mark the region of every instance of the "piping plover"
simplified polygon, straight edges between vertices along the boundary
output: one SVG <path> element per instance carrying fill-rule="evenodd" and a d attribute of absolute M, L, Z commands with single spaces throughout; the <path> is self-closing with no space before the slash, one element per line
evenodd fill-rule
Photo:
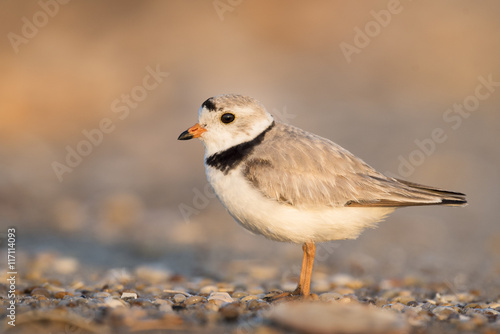
<path fill-rule="evenodd" d="M 239 95 L 220 95 L 207 99 L 198 111 L 198 123 L 182 133 L 177 139 L 184 140 L 200 138 L 205 147 L 205 163 L 207 178 L 221 202 L 236 221 L 251 232 L 262 235 L 270 239 L 303 244 L 304 255 L 298 288 L 291 294 L 308 296 L 310 291 L 310 281 L 315 253 L 315 243 L 343 239 L 355 239 L 364 229 L 372 227 L 398 207 L 429 205 L 462 206 L 466 204 L 465 194 L 422 185 L 385 176 L 346 150 L 329 140 L 307 132 L 296 127 L 275 121 L 260 102 L 252 98 Z"/>

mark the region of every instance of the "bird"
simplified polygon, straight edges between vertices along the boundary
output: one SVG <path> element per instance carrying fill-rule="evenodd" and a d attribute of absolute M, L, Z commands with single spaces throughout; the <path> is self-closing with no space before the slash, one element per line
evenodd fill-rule
<path fill-rule="evenodd" d="M 177 140 L 200 139 L 205 147 L 204 163 L 207 179 L 221 203 L 236 222 L 251 232 L 276 241 L 302 244 L 303 256 L 300 276 L 297 288 L 286 296 L 301 298 L 310 297 L 311 283 L 316 243 L 337 240 L 356 239 L 363 230 L 374 227 L 389 214 L 398 208 L 412 206 L 442 205 L 449 206 L 466 206 L 466 194 L 419 184 L 387 176 L 377 171 L 362 160 L 330 140 L 274 119 L 261 102 L 251 97 L 235 94 L 223 94 L 209 98 L 203 102 L 198 112 L 198 123 L 181 133 Z"/>

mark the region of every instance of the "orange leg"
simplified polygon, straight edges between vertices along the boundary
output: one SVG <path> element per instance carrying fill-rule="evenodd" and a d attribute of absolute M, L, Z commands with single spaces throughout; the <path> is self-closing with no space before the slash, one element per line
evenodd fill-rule
<path fill-rule="evenodd" d="M 303 258 L 301 271 L 299 283 L 296 289 L 292 294 L 296 295 L 309 296 L 310 292 L 311 277 L 315 255 L 315 242 L 308 242 L 303 244 Z"/>

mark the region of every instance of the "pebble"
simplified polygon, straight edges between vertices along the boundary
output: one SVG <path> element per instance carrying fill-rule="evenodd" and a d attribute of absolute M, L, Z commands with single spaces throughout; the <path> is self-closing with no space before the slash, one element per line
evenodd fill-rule
<path fill-rule="evenodd" d="M 161 304 L 158 309 L 162 312 L 169 313 L 173 311 L 172 305 L 170 304 L 164 303 L 166 304 Z"/>
<path fill-rule="evenodd" d="M 64 292 L 66 290 L 60 286 L 60 282 L 57 282 L 57 285 L 51 284 L 44 284 L 44 286 L 43 287 L 47 289 L 50 293 Z"/>
<path fill-rule="evenodd" d="M 136 298 L 138 297 L 137 293 L 131 292 L 123 292 L 121 296 L 122 299 L 129 298 L 137 299 Z"/>
<path fill-rule="evenodd" d="M 496 309 L 500 308 L 500 303 L 496 302 L 492 302 L 494 303 L 490 303 L 488 306 L 489 308 Z"/>
<path fill-rule="evenodd" d="M 240 302 L 231 302 L 233 303 L 228 303 L 220 307 L 219 312 L 220 312 L 222 317 L 227 321 L 235 321 L 239 317 L 242 312 L 244 308 L 243 307 L 244 303 Z"/>
<path fill-rule="evenodd" d="M 109 307 L 113 308 L 120 307 L 125 307 L 128 305 L 125 301 L 121 299 L 117 299 L 112 297 L 108 297 L 104 299 L 104 304 Z"/>
<path fill-rule="evenodd" d="M 242 300 L 240 301 L 246 302 L 252 300 L 260 299 L 259 298 L 259 296 L 255 295 L 249 295 L 240 299 Z"/>
<path fill-rule="evenodd" d="M 392 302 L 395 302 L 407 305 L 411 302 L 415 302 L 415 298 L 413 296 L 409 295 L 404 295 L 402 296 L 398 296 L 392 299 Z"/>
<path fill-rule="evenodd" d="M 249 295 L 247 292 L 241 291 L 236 291 L 232 293 L 232 298 L 237 299 L 239 299 L 245 297 Z"/>
<path fill-rule="evenodd" d="M 194 329 L 209 328 L 211 332 L 277 334 L 285 331 L 311 333 L 348 333 L 467 332 L 500 333 L 500 300 L 495 292 L 471 290 L 459 293 L 450 293 L 449 284 L 442 282 L 429 283 L 428 279 L 423 280 L 391 279 L 380 281 L 365 276 L 362 280 L 349 275 L 329 275 L 327 270 L 317 270 L 311 291 L 320 295 L 312 294 L 309 299 L 294 301 L 267 301 L 262 299 L 283 292 L 276 289 L 288 285 L 292 291 L 297 283 L 294 279 L 275 276 L 265 280 L 256 280 L 249 275 L 235 274 L 232 281 L 217 281 L 212 278 L 185 276 L 171 273 L 166 267 L 147 265 L 130 270 L 110 269 L 106 275 L 84 272 L 80 281 L 67 282 L 67 277 L 60 281 L 44 277 L 44 270 L 34 274 L 28 271 L 16 291 L 17 298 L 16 312 L 21 318 L 35 313 L 42 318 L 33 318 L 34 322 L 42 320 L 50 326 L 57 323 L 82 328 L 82 332 L 140 332 L 160 330 L 184 332 Z M 0 295 L 8 291 L 7 285 L 0 282 Z M 0 298 L 0 307 L 7 307 L 10 301 Z M 50 327 L 53 333 L 63 330 Z M 104 326 L 97 329 L 91 326 Z"/>
<path fill-rule="evenodd" d="M 404 304 L 400 303 L 393 303 L 395 304 L 390 304 L 391 306 L 390 308 L 393 310 L 395 310 L 399 312 L 402 312 L 405 308 L 406 306 Z"/>
<path fill-rule="evenodd" d="M 216 303 L 219 307 L 226 303 L 231 303 L 234 301 L 231 297 L 227 292 L 213 292 L 209 295 L 208 300 Z"/>
<path fill-rule="evenodd" d="M 445 320 L 449 318 L 451 314 L 452 315 L 458 315 L 458 311 L 451 307 L 445 306 L 438 306 L 432 310 L 432 313 L 436 316 L 438 320 Z"/>
<path fill-rule="evenodd" d="M 46 289 L 37 287 L 39 288 L 35 288 L 31 291 L 31 295 L 34 296 L 43 296 L 47 298 L 51 297 L 50 296 L 50 292 Z"/>
<path fill-rule="evenodd" d="M 107 292 L 97 292 L 92 295 L 93 298 L 106 298 L 111 296 L 111 294 Z M 123 294 L 122 297 L 123 299 Z"/>
<path fill-rule="evenodd" d="M 217 286 L 213 285 L 209 285 L 202 287 L 199 292 L 200 294 L 204 294 L 208 295 L 212 293 L 213 292 L 217 292 L 218 290 Z"/>
<path fill-rule="evenodd" d="M 205 298 L 201 296 L 192 296 L 188 298 L 184 301 L 185 305 L 190 305 L 197 304 L 201 302 L 205 301 Z"/>
<path fill-rule="evenodd" d="M 323 293 L 320 295 L 319 296 L 319 300 L 326 302 L 334 302 L 344 297 L 340 294 L 335 292 L 329 292 L 327 293 Z"/>
<path fill-rule="evenodd" d="M 226 292 L 231 293 L 235 290 L 235 286 L 233 284 L 225 283 L 218 283 L 217 285 L 217 289 L 216 291 L 222 292 Z"/>
<path fill-rule="evenodd" d="M 270 307 L 270 305 L 266 302 L 262 300 L 252 300 L 247 303 L 247 308 L 251 311 L 257 311 L 262 309 L 266 309 Z"/>
<path fill-rule="evenodd" d="M 209 311 L 219 312 L 217 311 L 219 310 L 221 305 L 215 300 L 208 300 L 208 302 L 204 304 L 204 308 Z"/>
<path fill-rule="evenodd" d="M 184 291 L 180 290 L 172 290 L 166 289 L 162 291 L 164 292 L 163 293 L 169 296 L 172 296 L 177 294 L 181 294 L 187 297 L 191 296 L 190 294 Z"/>
<path fill-rule="evenodd" d="M 358 300 L 357 296 L 353 294 L 349 294 L 344 296 L 337 301 L 340 303 L 353 303 L 358 302 Z"/>
<path fill-rule="evenodd" d="M 186 300 L 186 296 L 183 294 L 177 294 L 173 296 L 173 299 L 175 303 L 181 303 L 185 301 Z"/>
<path fill-rule="evenodd" d="M 66 296 L 73 296 L 73 294 L 69 292 L 63 291 L 59 291 L 61 292 L 57 292 L 54 294 L 54 298 L 58 299 L 62 299 Z"/>
<path fill-rule="evenodd" d="M 152 303 L 156 305 L 160 305 L 167 304 L 171 305 L 173 304 L 172 301 L 165 299 L 161 299 L 157 298 L 153 300 L 152 299 Z"/>

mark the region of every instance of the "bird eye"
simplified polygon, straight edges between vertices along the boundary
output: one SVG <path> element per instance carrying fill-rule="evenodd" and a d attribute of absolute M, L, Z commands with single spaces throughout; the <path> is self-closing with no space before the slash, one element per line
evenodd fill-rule
<path fill-rule="evenodd" d="M 221 120 L 223 123 L 228 124 L 234 121 L 235 117 L 235 115 L 231 113 L 226 113 L 221 116 Z"/>

